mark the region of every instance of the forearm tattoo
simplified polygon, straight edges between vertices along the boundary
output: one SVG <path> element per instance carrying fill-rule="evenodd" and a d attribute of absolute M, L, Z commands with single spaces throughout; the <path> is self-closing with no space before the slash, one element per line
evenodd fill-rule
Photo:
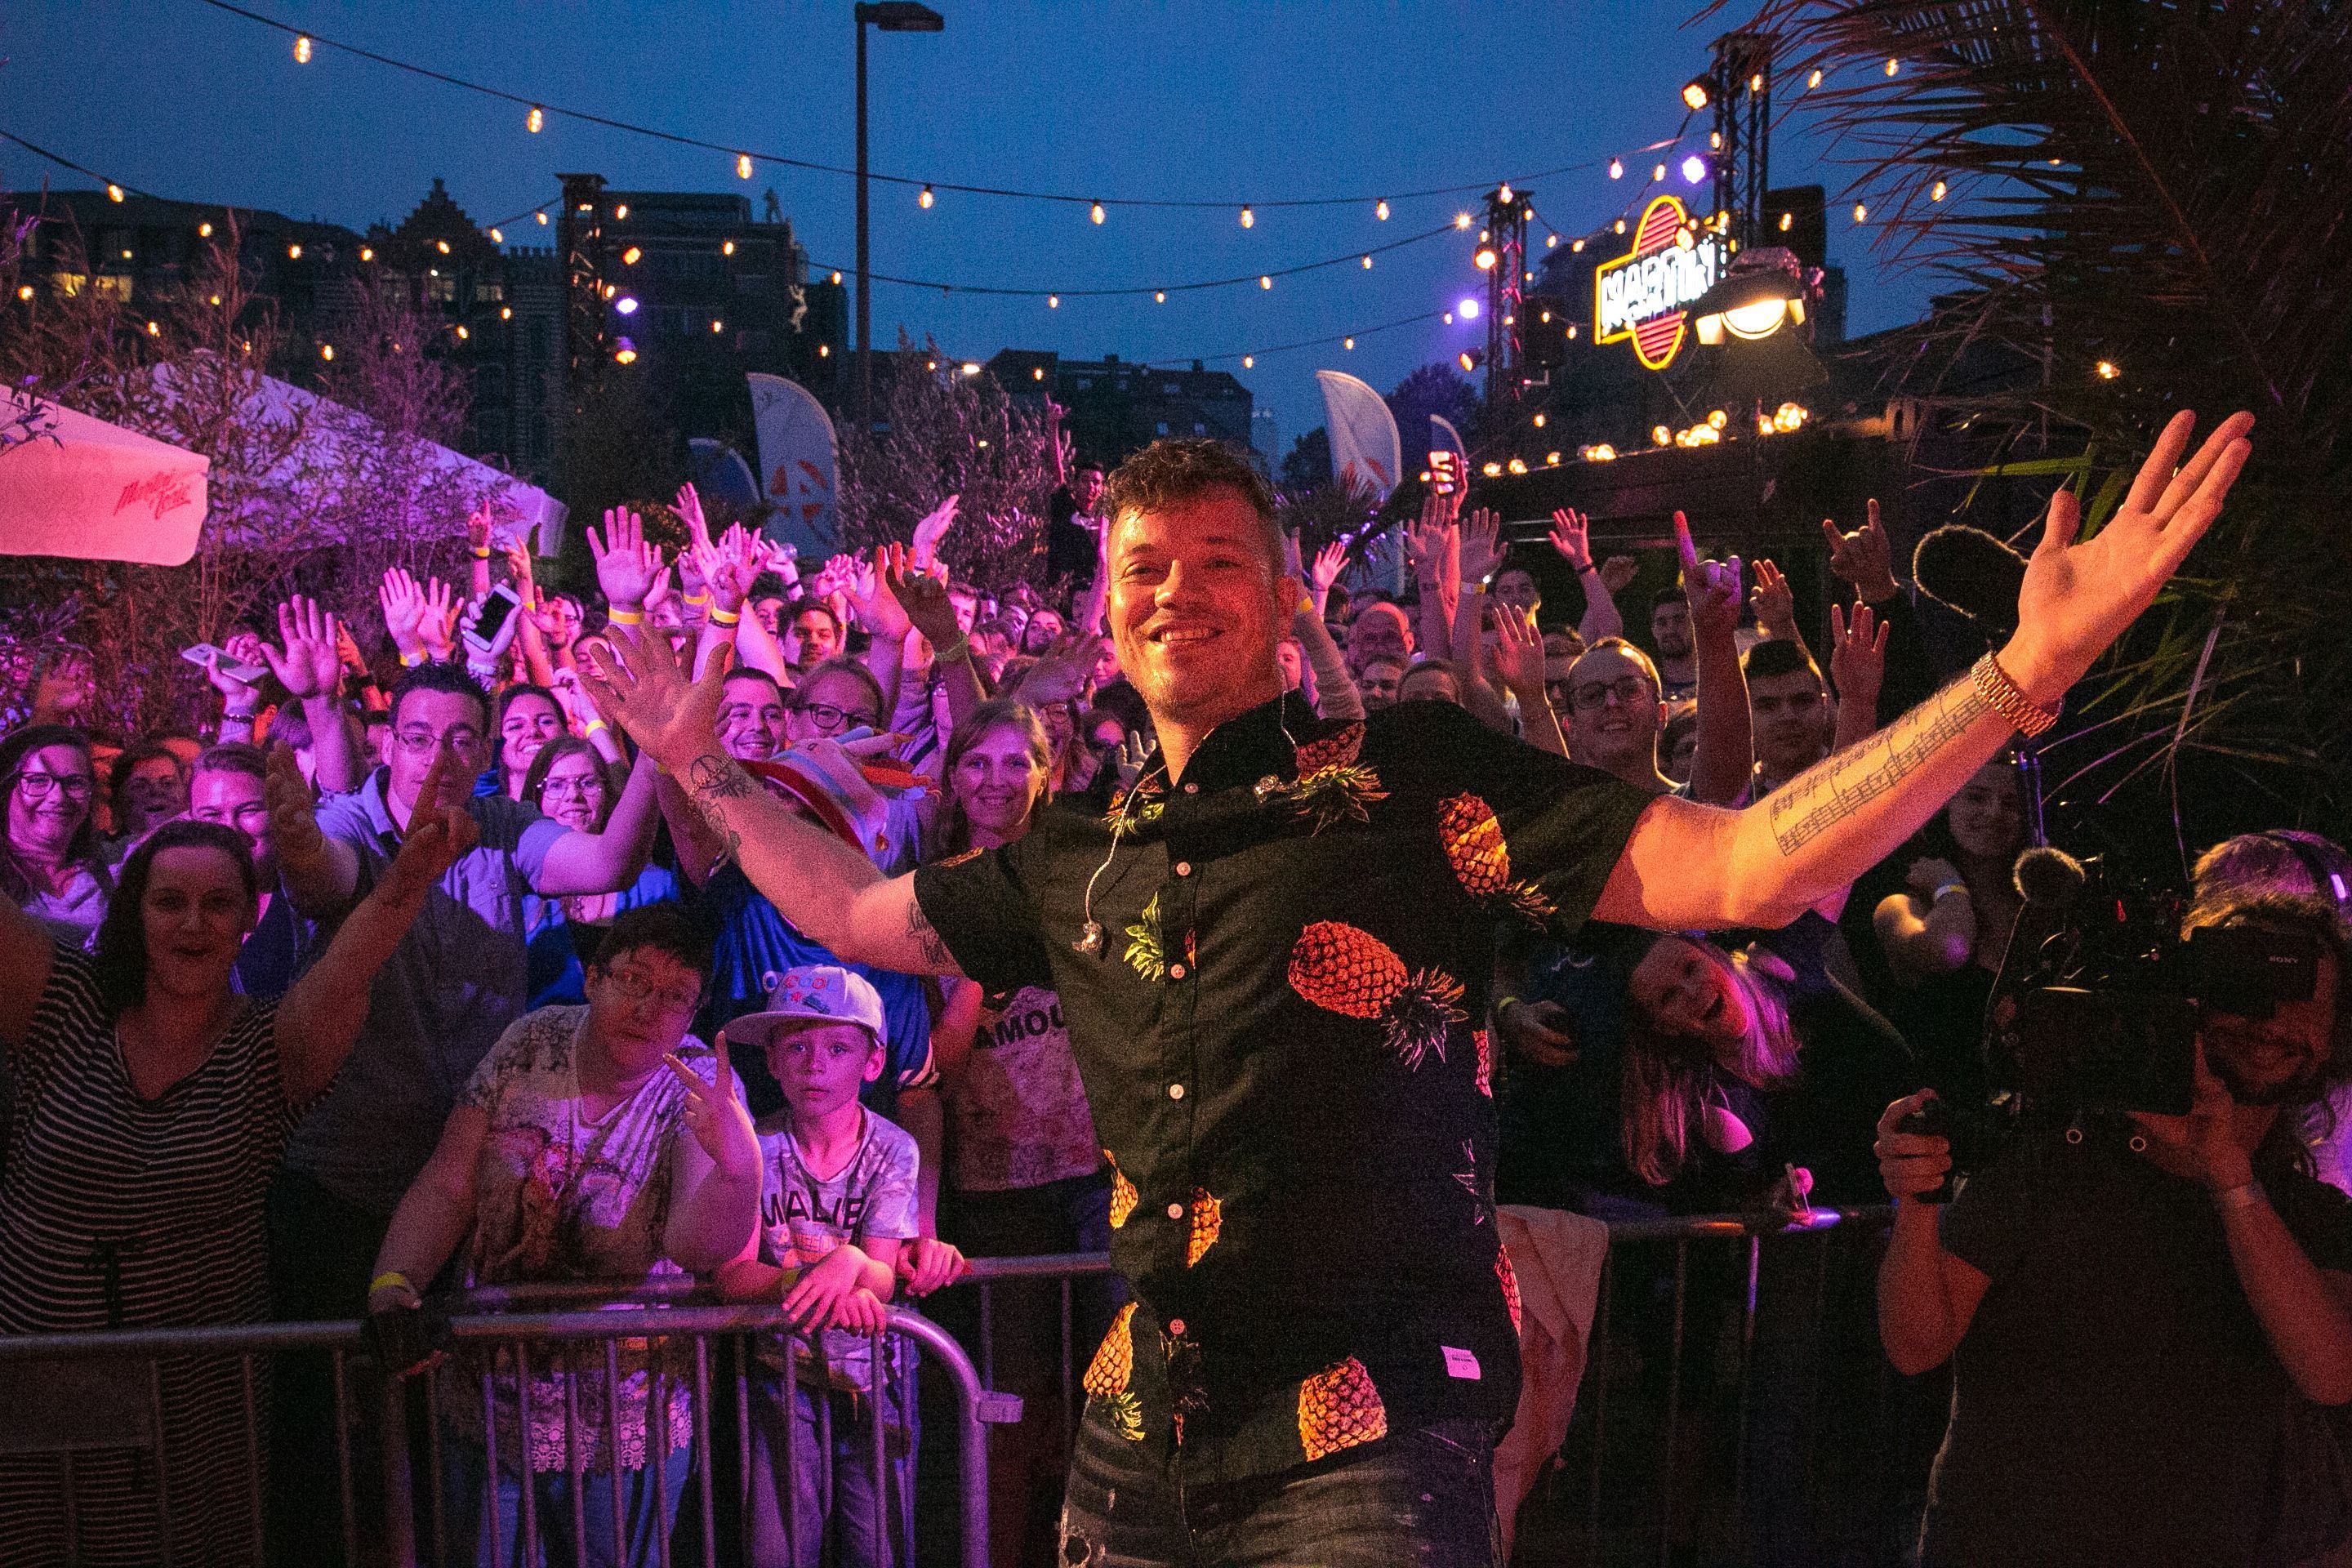
<path fill-rule="evenodd" d="M 1784 857 L 1791 856 L 1922 767 L 1939 751 L 1992 711 L 1965 679 L 1948 687 L 1853 748 L 1826 758 L 1776 792 L 1767 801 L 1768 816 L 1777 846 Z"/>
<path fill-rule="evenodd" d="M 927 964 L 942 973 L 955 971 L 955 961 L 916 899 L 910 893 L 908 907 L 907 935 L 918 947 Z"/>
<path fill-rule="evenodd" d="M 740 836 L 726 819 L 724 811 L 729 801 L 757 797 L 760 785 L 731 758 L 707 756 L 696 759 L 688 770 L 688 797 L 697 811 L 721 840 L 723 855 L 740 860 Z"/>

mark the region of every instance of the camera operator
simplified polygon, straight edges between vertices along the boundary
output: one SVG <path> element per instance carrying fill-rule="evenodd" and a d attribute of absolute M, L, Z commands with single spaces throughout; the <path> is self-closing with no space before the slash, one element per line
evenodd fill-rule
<path fill-rule="evenodd" d="M 2311 944 L 2312 994 L 2259 1019 L 2204 1010 L 2200 1026 L 2193 1109 L 2185 1118 L 2148 1115 L 2021 1132 L 1943 1208 L 1926 1201 L 1952 1164 L 1947 1140 L 1901 1130 L 1931 1091 L 1896 1100 L 1878 1121 L 1876 1151 L 1897 1215 L 1880 1279 L 1880 1335 L 1895 1366 L 1912 1375 L 1955 1359 L 1950 1423 L 1933 1474 L 1922 1537 L 1922 1564 L 2216 1564 L 2290 1562 L 2341 1541 L 2346 1502 L 2326 1420 L 2314 1407 L 2352 1402 L 2352 1200 L 2315 1180 L 2296 1131 L 2300 1115 L 2352 1069 L 2337 994 L 2352 941 L 2332 904 L 2292 896 L 2235 894 L 2193 909 L 2184 926 L 2250 926 Z"/>

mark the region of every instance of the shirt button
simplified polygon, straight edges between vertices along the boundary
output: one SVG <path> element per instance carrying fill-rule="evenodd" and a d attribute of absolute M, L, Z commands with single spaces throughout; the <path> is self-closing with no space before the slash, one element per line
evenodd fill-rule
<path fill-rule="evenodd" d="M 1183 785 L 1183 793 L 1190 795 L 1197 795 L 1199 790 L 1197 782 L 1187 781 Z"/>
<path fill-rule="evenodd" d="M 1192 868 L 1189 861 L 1178 861 L 1173 868 L 1178 877 L 1189 877 L 1192 873 Z"/>
<path fill-rule="evenodd" d="M 1177 980 L 1181 980 L 1184 978 L 1187 973 L 1186 965 L 1180 962 L 1170 965 L 1169 972 L 1171 978 Z"/>
<path fill-rule="evenodd" d="M 1183 1098 L 1185 1091 L 1184 1086 L 1181 1083 L 1173 1083 L 1170 1085 L 1168 1092 L 1171 1099 L 1180 1100 Z"/>
<path fill-rule="evenodd" d="M 1181 1220 L 1185 1215 L 1185 1209 L 1183 1205 L 1180 1203 L 1172 1203 L 1168 1206 L 1167 1213 L 1169 1217 L 1172 1220 Z"/>

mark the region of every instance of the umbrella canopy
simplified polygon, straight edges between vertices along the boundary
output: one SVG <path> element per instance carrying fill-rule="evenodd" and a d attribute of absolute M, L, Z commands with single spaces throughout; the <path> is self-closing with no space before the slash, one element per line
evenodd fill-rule
<path fill-rule="evenodd" d="M 0 429 L 7 433 L 7 444 L 0 447 L 0 553 L 178 565 L 192 559 L 207 510 L 208 458 L 51 403 L 0 389 Z"/>

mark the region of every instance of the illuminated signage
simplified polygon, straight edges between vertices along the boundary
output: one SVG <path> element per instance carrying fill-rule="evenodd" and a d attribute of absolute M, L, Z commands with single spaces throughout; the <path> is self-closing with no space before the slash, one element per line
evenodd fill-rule
<path fill-rule="evenodd" d="M 1603 343 L 1631 339 L 1641 364 L 1655 371 L 1670 365 L 1685 339 L 1687 310 L 1721 278 L 1727 254 L 1721 236 L 1694 232 L 1697 224 L 1676 196 L 1663 194 L 1649 204 L 1633 235 L 1632 248 L 1626 255 L 1600 264 L 1595 272 L 1596 342 Z"/>

